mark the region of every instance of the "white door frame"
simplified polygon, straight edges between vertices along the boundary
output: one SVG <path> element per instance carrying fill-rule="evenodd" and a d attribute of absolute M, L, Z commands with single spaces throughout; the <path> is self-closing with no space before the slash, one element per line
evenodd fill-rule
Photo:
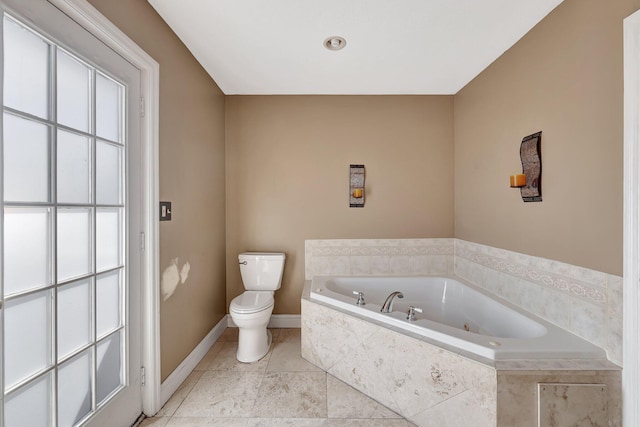
<path fill-rule="evenodd" d="M 623 426 L 628 427 L 640 426 L 640 315 L 639 311 L 640 307 L 640 188 L 640 10 L 624 20 L 624 291 L 624 304 L 623 343 L 624 347 L 623 392 Z"/>
<path fill-rule="evenodd" d="M 142 192 L 143 198 L 141 220 L 144 236 L 140 236 L 141 242 L 145 249 L 142 255 L 141 312 L 141 358 L 145 373 L 144 385 L 142 389 L 142 398 L 143 412 L 152 417 L 160 408 L 160 365 L 159 292 L 158 280 L 159 256 L 159 217 L 158 206 L 159 196 L 158 177 L 159 171 L 158 152 L 159 130 L 159 64 L 96 9 L 86 0 L 47 0 L 52 4 L 76 21 L 100 40 L 139 69 L 141 73 L 141 108 L 144 114 L 141 118 L 141 173 L 143 184 Z"/>

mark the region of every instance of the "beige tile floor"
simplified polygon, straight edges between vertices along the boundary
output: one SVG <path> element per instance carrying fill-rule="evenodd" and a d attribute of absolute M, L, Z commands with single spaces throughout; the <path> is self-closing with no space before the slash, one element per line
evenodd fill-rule
<path fill-rule="evenodd" d="M 300 329 L 272 329 L 273 343 L 269 353 L 261 361 L 251 364 L 243 364 L 236 361 L 235 354 L 237 347 L 237 328 L 228 328 L 195 369 L 155 417 L 146 419 L 141 423 L 140 427 L 180 427 L 209 425 L 231 427 L 274 427 L 279 426 L 312 427 L 405 427 L 414 425 L 380 404 L 302 359 L 300 355 Z"/>

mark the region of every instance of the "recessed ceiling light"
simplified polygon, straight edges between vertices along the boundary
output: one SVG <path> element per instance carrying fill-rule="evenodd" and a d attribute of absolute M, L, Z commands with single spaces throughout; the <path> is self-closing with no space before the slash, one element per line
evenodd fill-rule
<path fill-rule="evenodd" d="M 346 45 L 346 41 L 343 37 L 337 36 L 332 36 L 324 40 L 324 45 L 328 50 L 332 50 L 334 51 L 339 50 L 345 47 Z"/>

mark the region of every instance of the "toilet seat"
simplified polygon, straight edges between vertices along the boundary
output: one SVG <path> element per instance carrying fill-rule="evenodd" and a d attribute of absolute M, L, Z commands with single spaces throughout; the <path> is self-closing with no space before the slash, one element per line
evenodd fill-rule
<path fill-rule="evenodd" d="M 248 314 L 257 313 L 261 311 L 267 310 L 272 308 L 274 304 L 274 300 L 272 292 L 258 291 L 245 291 L 244 293 L 234 298 L 230 304 L 230 311 L 239 314 Z"/>

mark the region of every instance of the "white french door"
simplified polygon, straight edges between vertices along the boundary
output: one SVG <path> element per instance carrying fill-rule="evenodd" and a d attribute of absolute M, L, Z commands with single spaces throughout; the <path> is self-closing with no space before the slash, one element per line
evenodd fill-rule
<path fill-rule="evenodd" d="M 137 241 L 140 232 L 139 71 L 45 0 L 3 0 L 2 5 L 2 105 L 0 158 L 2 167 L 0 192 L 2 203 L 0 227 L 1 247 L 0 267 L 2 308 L 0 318 L 2 370 L 1 426 L 19 426 L 130 425 L 141 412 L 140 367 L 140 251 Z"/>

